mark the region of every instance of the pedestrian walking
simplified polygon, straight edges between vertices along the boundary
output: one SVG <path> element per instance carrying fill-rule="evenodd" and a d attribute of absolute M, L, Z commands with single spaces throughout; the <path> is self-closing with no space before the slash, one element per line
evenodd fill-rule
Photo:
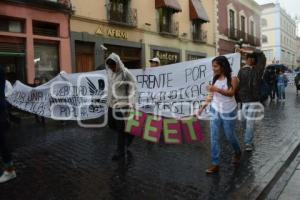
<path fill-rule="evenodd" d="M 298 73 L 295 78 L 295 80 L 294 78 L 295 84 L 297 95 L 298 97 L 298 93 L 300 89 L 300 73 Z"/>
<path fill-rule="evenodd" d="M 134 138 L 135 137 L 125 132 L 125 125 L 126 119 L 125 119 L 128 114 L 129 109 L 134 108 L 135 104 L 135 95 L 137 87 L 135 79 L 131 72 L 126 68 L 118 55 L 113 53 L 106 59 L 106 70 L 107 68 L 109 86 L 108 91 L 108 102 L 109 108 L 108 113 L 109 127 L 113 130 L 118 133 L 117 146 L 117 151 L 111 159 L 115 161 L 123 159 L 130 154 L 129 148 Z"/>
<path fill-rule="evenodd" d="M 8 115 L 6 107 L 5 92 L 5 86 L 6 82 L 4 69 L 0 65 L 0 130 L 1 128 L 0 135 L 0 151 L 2 159 L 4 163 L 4 167 L 2 175 L 0 177 L 0 183 L 3 183 L 15 178 L 16 178 L 16 174 L 12 160 L 12 156 L 10 151 L 9 146 L 7 139 L 7 134 L 9 127 Z"/>
<path fill-rule="evenodd" d="M 242 115 L 244 119 L 245 125 L 244 139 L 245 145 L 245 151 L 252 151 L 254 146 L 253 142 L 254 132 L 254 127 L 256 119 L 259 109 L 264 106 L 260 103 L 261 99 L 261 87 L 263 74 L 263 70 L 257 70 L 256 68 L 257 62 L 257 58 L 256 53 L 248 53 L 246 56 L 246 65 L 241 68 L 238 74 L 239 86 L 238 85 L 239 91 L 239 97 L 242 103 Z"/>
<path fill-rule="evenodd" d="M 212 63 L 214 75 L 212 84 L 207 87 L 209 94 L 203 106 L 200 108 L 199 113 L 201 114 L 208 105 L 211 104 L 211 114 L 212 116 L 210 124 L 211 134 L 211 150 L 212 164 L 206 171 L 207 174 L 211 174 L 219 172 L 220 158 L 220 137 L 221 129 L 223 129 L 226 137 L 228 141 L 231 145 L 234 151 L 233 164 L 238 165 L 240 161 L 241 157 L 241 150 L 239 142 L 235 134 L 235 130 L 237 115 L 237 103 L 235 99 L 235 93 L 237 89 L 237 83 L 238 85 L 237 77 L 232 76 L 232 70 L 228 61 L 226 57 L 220 56 L 214 59 Z"/>
<path fill-rule="evenodd" d="M 270 90 L 269 95 L 271 101 L 275 99 L 275 94 L 277 97 L 277 93 L 276 89 L 277 87 L 276 85 L 277 83 L 275 70 L 270 69 L 272 68 L 267 68 L 266 70 L 263 78 L 266 82 L 267 83 Z"/>
<path fill-rule="evenodd" d="M 288 80 L 285 74 L 284 75 L 284 71 L 285 70 L 281 69 L 280 68 L 279 73 L 277 77 L 277 81 L 278 97 L 278 101 L 285 101 L 286 98 L 285 93 L 285 87 L 287 87 L 288 81 Z"/>

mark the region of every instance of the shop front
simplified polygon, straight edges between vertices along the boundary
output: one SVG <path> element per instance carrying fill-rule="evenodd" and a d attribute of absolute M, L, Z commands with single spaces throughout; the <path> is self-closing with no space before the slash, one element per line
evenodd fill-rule
<path fill-rule="evenodd" d="M 199 52 L 191 51 L 186 51 L 186 60 L 195 60 L 202 59 L 207 57 L 207 55 L 208 54 Z"/>
<path fill-rule="evenodd" d="M 173 48 L 169 48 L 158 46 L 150 45 L 150 55 L 151 53 L 150 57 L 157 57 L 160 59 L 161 63 L 161 65 L 165 65 L 172 64 L 176 63 L 181 62 L 182 58 L 181 57 L 181 50 L 179 49 Z"/>
<path fill-rule="evenodd" d="M 145 46 L 142 42 L 130 41 L 132 31 L 128 31 L 107 25 L 99 25 L 94 34 L 89 33 L 85 32 L 77 32 L 73 31 L 71 34 L 72 58 L 73 70 L 75 72 L 85 72 L 97 70 L 105 68 L 104 63 L 109 54 L 113 52 L 119 55 L 121 59 L 124 63 L 127 68 L 131 69 L 135 69 L 142 68 L 145 64 Z"/>
<path fill-rule="evenodd" d="M 47 81 L 53 78 L 61 71 L 70 72 L 71 64 L 69 33 L 69 22 L 70 10 L 68 6 L 57 2 L 43 3 L 37 2 L 27 3 L 23 1 L 0 1 L 0 29 L 0 64 L 3 65 L 6 72 L 7 79 L 13 83 L 17 80 L 19 80 L 25 83 L 32 84 L 35 78 L 39 78 L 43 81 Z"/>
<path fill-rule="evenodd" d="M 6 79 L 13 83 L 17 80 L 19 80 L 23 82 L 26 82 L 26 67 L 25 46 L 25 42 L 23 39 L 19 39 L 10 37 L 0 37 L 0 64 L 4 69 L 6 73 Z"/>

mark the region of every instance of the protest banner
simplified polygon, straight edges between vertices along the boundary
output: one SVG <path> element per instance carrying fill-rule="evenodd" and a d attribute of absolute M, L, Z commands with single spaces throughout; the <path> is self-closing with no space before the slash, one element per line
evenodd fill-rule
<path fill-rule="evenodd" d="M 19 109 L 45 117 L 62 120 L 82 120 L 98 118 L 104 115 L 107 111 L 107 98 L 108 94 L 107 79 L 106 70 L 92 72 L 72 74 L 61 73 L 51 80 L 43 85 L 34 88 L 25 85 L 18 81 L 14 85 L 12 90 L 7 97 L 8 102 Z M 198 60 L 189 61 L 153 68 L 130 70 L 136 78 L 138 92 L 137 90 L 136 108 L 146 113 L 171 118 L 181 118 L 192 114 L 200 105 L 202 101 L 204 101 L 207 94 L 206 87 L 211 81 L 213 76 L 212 67 L 212 58 L 207 58 Z M 240 53 L 226 55 L 231 65 L 234 74 L 237 74 L 240 67 Z"/>

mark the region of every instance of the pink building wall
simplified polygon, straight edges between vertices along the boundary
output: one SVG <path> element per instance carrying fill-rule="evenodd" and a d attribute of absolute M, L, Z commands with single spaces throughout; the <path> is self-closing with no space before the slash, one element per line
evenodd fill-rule
<path fill-rule="evenodd" d="M 26 60 L 27 82 L 32 84 L 35 76 L 34 53 L 34 40 L 49 41 L 55 42 L 59 44 L 59 65 L 61 71 L 65 71 L 70 73 L 72 71 L 71 60 L 70 37 L 70 30 L 69 19 L 70 17 L 68 13 L 66 13 L 55 11 L 26 6 L 14 5 L 0 2 L 0 15 L 5 16 L 19 18 L 25 20 L 25 33 L 20 33 L 0 32 L 0 39 L 2 36 L 16 38 L 14 37 L 23 38 L 26 40 Z M 33 35 L 32 21 L 38 21 L 54 23 L 59 24 L 59 37 L 52 37 Z"/>

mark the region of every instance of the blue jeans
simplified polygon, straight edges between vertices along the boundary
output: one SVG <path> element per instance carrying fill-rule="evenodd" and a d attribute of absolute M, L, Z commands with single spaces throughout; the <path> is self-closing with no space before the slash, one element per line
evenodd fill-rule
<path fill-rule="evenodd" d="M 255 120 L 256 122 L 259 112 L 258 110 L 261 104 L 258 102 L 252 102 L 250 103 L 243 103 L 242 110 L 243 118 L 245 123 L 245 127 L 244 140 L 245 144 L 253 145 L 254 130 Z"/>
<path fill-rule="evenodd" d="M 226 138 L 228 141 L 232 146 L 236 154 L 242 153 L 241 152 L 241 150 L 239 142 L 235 134 L 235 128 L 237 116 L 237 111 L 236 109 L 230 113 L 220 113 L 215 110 L 215 109 L 211 108 L 212 119 L 210 124 L 211 128 L 211 148 L 212 164 L 215 165 L 219 165 L 220 161 L 220 136 L 221 128 L 223 128 Z"/>
<path fill-rule="evenodd" d="M 285 99 L 285 85 L 277 85 L 278 91 L 278 98 L 281 99 Z"/>

